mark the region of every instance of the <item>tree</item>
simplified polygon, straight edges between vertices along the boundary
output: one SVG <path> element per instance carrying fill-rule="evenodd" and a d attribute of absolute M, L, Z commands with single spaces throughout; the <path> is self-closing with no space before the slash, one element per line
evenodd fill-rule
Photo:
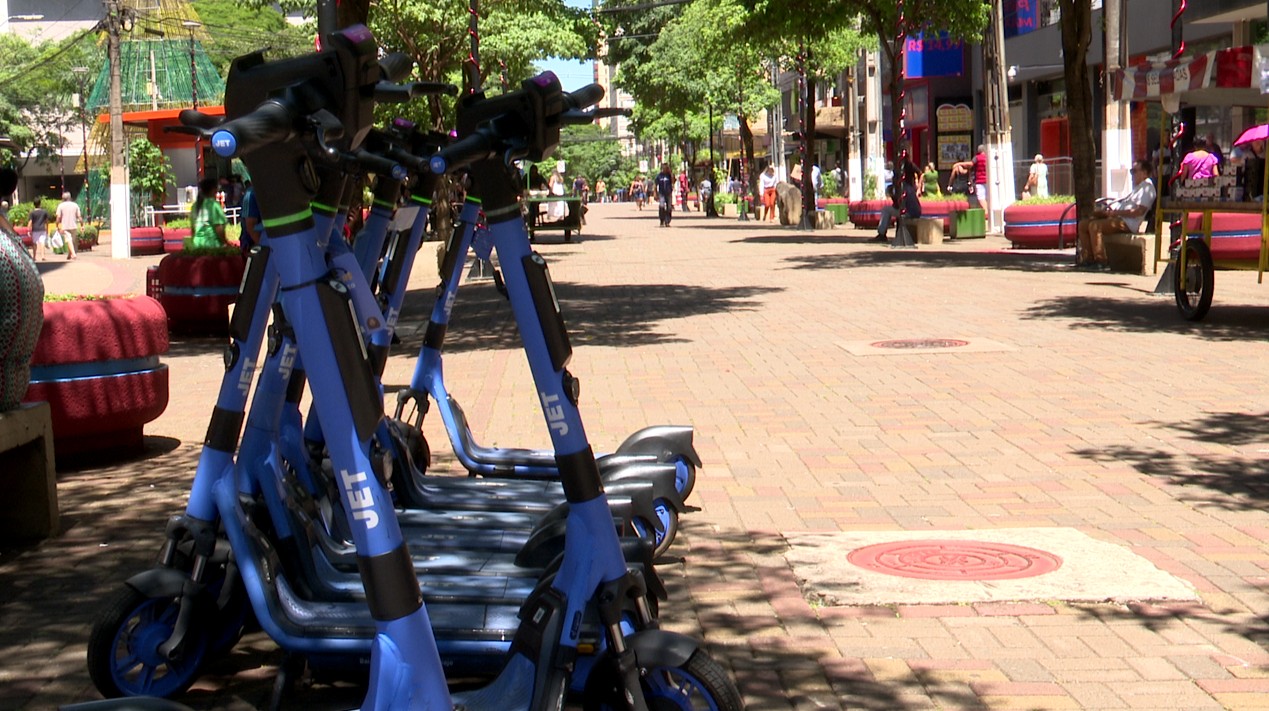
<path fill-rule="evenodd" d="M 14 148 L 0 151 L 0 163 L 11 163 L 20 175 L 33 159 L 38 162 L 52 161 L 66 144 L 65 134 L 80 124 L 81 119 L 71 98 L 79 92 L 78 77 L 71 69 L 76 66 L 89 66 L 91 71 L 101 66 L 100 54 L 92 45 L 87 34 L 83 33 L 61 41 L 32 45 L 16 35 L 0 34 L 0 56 L 5 56 L 8 69 L 0 72 L 0 135 L 11 139 Z"/>
<path fill-rule="evenodd" d="M 1095 152 L 1092 125 L 1093 100 L 1086 61 L 1087 52 L 1092 40 L 1091 0 L 1059 0 L 1061 15 L 1061 35 L 1064 60 L 1064 72 L 1069 120 L 1077 217 L 1081 218 L 1091 216 L 1095 200 Z"/>
<path fill-rule="evenodd" d="M 619 145 L 611 134 L 603 127 L 592 125 L 568 126 L 562 130 L 559 148 L 553 157 L 549 167 L 553 167 L 555 159 L 565 161 L 567 174 L 585 176 L 592 185 L 599 178 L 607 179 L 621 166 L 621 151 Z"/>
<path fill-rule="evenodd" d="M 170 160 L 156 145 L 144 138 L 136 138 L 128 146 L 127 155 L 131 192 L 134 197 L 133 218 L 139 223 L 145 206 L 161 206 L 169 184 L 174 184 L 175 177 Z"/>
<path fill-rule="evenodd" d="M 978 40 L 986 26 L 990 5 L 980 0 L 824 0 L 816 5 L 815 12 L 790 12 L 787 3 L 780 0 L 741 0 L 753 12 L 753 31 L 788 42 L 801 42 L 813 61 L 816 53 L 815 42 L 851 28 L 875 37 L 890 68 L 888 84 L 892 103 L 901 95 L 903 84 L 903 46 L 899 36 L 910 37 L 924 30 L 943 30 L 953 39 Z M 891 105 L 891 136 L 899 137 L 899 107 Z M 809 157 L 804 146 L 804 195 L 809 193 L 810 182 Z M 813 133 L 814 121 L 813 108 L 807 107 L 806 133 Z"/>
<path fill-rule="evenodd" d="M 296 27 L 287 22 L 285 17 L 269 4 L 223 0 L 195 0 L 192 5 L 203 25 L 202 30 L 211 40 L 205 44 L 204 49 L 223 77 L 227 75 L 229 64 L 237 57 L 266 47 L 270 49 L 268 56 L 273 59 L 312 52 L 315 28 L 310 25 Z M 180 37 L 180 29 L 164 28 L 170 37 Z"/>

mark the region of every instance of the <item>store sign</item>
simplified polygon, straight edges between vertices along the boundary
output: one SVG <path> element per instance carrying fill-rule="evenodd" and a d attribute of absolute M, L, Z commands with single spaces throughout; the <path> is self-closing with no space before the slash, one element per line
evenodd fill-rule
<path fill-rule="evenodd" d="M 970 133 L 973 129 L 973 113 L 971 108 L 965 104 L 940 104 L 936 110 L 937 129 L 941 133 Z"/>
<path fill-rule="evenodd" d="M 962 75 L 964 68 L 964 41 L 950 39 L 948 33 L 940 32 L 936 36 L 926 37 L 922 32 L 907 39 L 904 46 L 905 62 L 905 73 L 908 78 L 919 78 Z"/>
<path fill-rule="evenodd" d="M 1004 0 L 1002 11 L 1002 25 L 1004 38 L 1008 38 L 1029 33 L 1040 27 L 1040 19 L 1039 10 L 1040 0 Z"/>

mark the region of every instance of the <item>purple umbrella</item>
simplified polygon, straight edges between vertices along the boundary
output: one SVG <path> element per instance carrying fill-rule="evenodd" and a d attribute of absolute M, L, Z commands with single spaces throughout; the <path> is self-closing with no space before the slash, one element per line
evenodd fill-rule
<path fill-rule="evenodd" d="M 1246 130 L 1235 140 L 1233 145 L 1236 146 L 1256 141 L 1263 141 L 1269 138 L 1269 124 L 1262 124 L 1250 128 Z"/>

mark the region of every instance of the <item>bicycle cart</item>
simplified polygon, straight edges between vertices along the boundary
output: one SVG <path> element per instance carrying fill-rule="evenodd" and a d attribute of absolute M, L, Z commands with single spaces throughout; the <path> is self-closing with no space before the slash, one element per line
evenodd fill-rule
<path fill-rule="evenodd" d="M 526 220 L 531 240 L 536 240 L 537 232 L 563 230 L 564 242 L 570 242 L 575 231 L 579 236 L 584 223 L 583 216 L 584 208 L 581 198 L 575 197 L 550 196 L 546 197 L 530 197 L 525 200 L 527 208 Z M 555 202 L 564 202 L 567 206 L 567 214 L 560 220 L 549 220 L 547 204 Z"/>
<path fill-rule="evenodd" d="M 1155 206 L 1155 270 L 1160 263 L 1173 264 L 1172 285 L 1177 308 L 1185 319 L 1198 321 L 1208 313 L 1214 293 L 1215 270 L 1256 270 L 1261 283 L 1269 263 L 1269 226 L 1264 199 L 1243 199 L 1247 177 L 1240 183 L 1232 174 L 1201 180 L 1178 181 L 1172 186 L 1157 168 L 1159 197 Z M 1160 120 L 1166 122 L 1168 113 L 1176 113 L 1181 105 L 1265 108 L 1269 99 L 1258 84 L 1262 64 L 1269 60 L 1269 44 L 1218 50 L 1176 60 L 1144 64 L 1118 71 L 1114 77 L 1115 94 L 1122 101 L 1159 101 L 1165 109 Z M 1178 218 L 1181 231 L 1179 243 L 1164 242 L 1165 228 Z M 1269 161 L 1260 156 L 1261 186 L 1269 185 Z M 1160 136 L 1172 135 L 1174 159 L 1178 160 L 1174 145 L 1184 130 L 1183 123 L 1174 131 L 1161 130 Z M 1172 244 L 1165 254 L 1165 244 Z"/>

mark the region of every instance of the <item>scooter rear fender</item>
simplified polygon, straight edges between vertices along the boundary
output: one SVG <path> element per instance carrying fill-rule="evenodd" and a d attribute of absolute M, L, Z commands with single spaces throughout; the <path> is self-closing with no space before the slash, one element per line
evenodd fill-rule
<path fill-rule="evenodd" d="M 678 456 L 682 456 L 699 469 L 702 465 L 701 459 L 694 446 L 694 430 L 691 426 L 671 425 L 659 425 L 644 428 L 628 436 L 616 450 L 616 454 L 647 454 L 657 456 L 660 461 L 671 462 Z"/>

